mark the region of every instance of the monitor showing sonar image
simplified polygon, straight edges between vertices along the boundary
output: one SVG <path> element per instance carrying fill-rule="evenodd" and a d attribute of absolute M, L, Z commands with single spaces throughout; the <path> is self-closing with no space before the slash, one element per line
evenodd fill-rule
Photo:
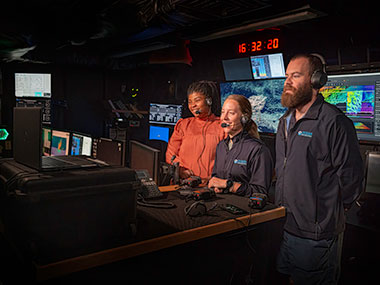
<path fill-rule="evenodd" d="M 336 106 L 352 120 L 358 136 L 359 140 L 380 141 L 380 105 L 376 107 L 376 102 L 379 102 L 380 98 L 380 73 L 363 73 L 360 74 L 329 75 L 327 84 L 319 90 L 326 101 Z"/>
<path fill-rule="evenodd" d="M 69 150 L 70 132 L 54 130 L 52 130 L 51 154 L 52 156 L 69 155 Z"/>
<path fill-rule="evenodd" d="M 374 109 L 375 87 L 374 85 L 356 85 L 352 86 L 342 85 L 340 86 L 327 86 L 322 88 L 321 92 L 327 102 L 336 105 L 340 109 L 348 116 L 362 118 L 374 118 Z"/>
<path fill-rule="evenodd" d="M 257 123 L 259 132 L 266 133 L 276 133 L 279 119 L 286 111 L 287 109 L 281 105 L 281 96 L 285 79 L 267 79 L 265 80 L 243 81 L 226 82 L 220 83 L 221 101 L 222 106 L 227 97 L 232 94 L 238 94 L 247 97 L 251 103 L 253 111 L 252 119 Z"/>

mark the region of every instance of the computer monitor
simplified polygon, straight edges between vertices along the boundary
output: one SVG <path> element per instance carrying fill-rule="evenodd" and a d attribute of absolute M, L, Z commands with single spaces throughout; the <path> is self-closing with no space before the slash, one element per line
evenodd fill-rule
<path fill-rule="evenodd" d="M 169 128 L 167 127 L 154 126 L 150 125 L 149 130 L 149 140 L 159 140 L 168 143 L 169 137 Z"/>
<path fill-rule="evenodd" d="M 46 127 L 43 127 L 42 130 L 42 152 L 44 156 L 50 156 L 51 152 L 52 133 L 51 129 Z"/>
<path fill-rule="evenodd" d="M 15 73 L 15 97 L 28 97 L 47 98 L 51 98 L 51 73 Z"/>
<path fill-rule="evenodd" d="M 252 71 L 254 79 L 260 79 L 281 78 L 285 78 L 285 69 L 284 64 L 283 57 L 282 53 L 277 53 L 273 54 L 254 56 L 250 57 L 251 61 Z"/>
<path fill-rule="evenodd" d="M 280 117 L 285 113 L 287 109 L 281 105 L 281 96 L 285 79 L 269 79 L 265 80 L 243 81 L 224 82 L 220 84 L 221 101 L 222 105 L 227 97 L 232 94 L 238 94 L 247 97 L 251 103 L 253 111 L 252 118 L 258 126 L 258 131 L 264 133 L 268 133 L 272 134 L 277 132 L 277 128 Z"/>
<path fill-rule="evenodd" d="M 320 90 L 326 101 L 336 106 L 341 110 L 353 121 L 357 134 L 359 140 L 378 142 L 380 142 L 380 73 L 362 73 L 358 74 L 330 75 L 329 74 L 327 84 Z"/>
<path fill-rule="evenodd" d="M 84 155 L 91 156 L 92 154 L 92 138 L 90 135 L 77 133 L 73 132 L 71 135 L 71 155 Z"/>
<path fill-rule="evenodd" d="M 227 81 L 248 80 L 252 80 L 253 76 L 251 68 L 250 58 L 249 57 L 246 57 L 242 58 L 230 59 L 222 60 L 222 63 L 226 82 Z"/>
<path fill-rule="evenodd" d="M 182 105 L 170 104 L 150 103 L 149 116 L 149 123 L 154 124 L 158 124 L 175 125 L 180 118 L 181 118 L 182 112 Z"/>
<path fill-rule="evenodd" d="M 61 131 L 52 129 L 52 133 L 51 152 L 52 157 L 53 156 L 69 155 L 69 154 L 70 132 L 66 131 Z"/>
<path fill-rule="evenodd" d="M 144 144 L 134 140 L 131 140 L 129 149 L 130 151 L 130 168 L 135 170 L 140 169 L 146 169 L 149 173 L 152 179 L 159 185 L 159 157 L 160 151 Z"/>
<path fill-rule="evenodd" d="M 125 166 L 125 150 L 126 152 L 125 142 L 106 138 L 93 139 L 93 157 L 97 159 L 101 160 L 111 165 L 121 166 Z"/>

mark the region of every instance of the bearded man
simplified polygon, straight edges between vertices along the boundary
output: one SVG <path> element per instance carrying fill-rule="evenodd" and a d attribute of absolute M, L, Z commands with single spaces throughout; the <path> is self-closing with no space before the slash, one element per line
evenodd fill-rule
<path fill-rule="evenodd" d="M 363 166 L 355 129 L 351 120 L 339 109 L 325 101 L 319 90 L 327 82 L 327 76 L 321 58 L 317 55 L 300 54 L 293 57 L 287 66 L 286 75 L 281 101 L 288 110 L 280 120 L 276 137 L 276 189 L 275 196 L 276 204 L 286 207 L 286 221 L 284 227 L 283 239 L 277 261 L 277 270 L 281 273 L 288 275 L 295 284 L 337 284 L 339 279 L 343 234 L 345 227 L 345 212 L 359 196 L 363 188 Z"/>

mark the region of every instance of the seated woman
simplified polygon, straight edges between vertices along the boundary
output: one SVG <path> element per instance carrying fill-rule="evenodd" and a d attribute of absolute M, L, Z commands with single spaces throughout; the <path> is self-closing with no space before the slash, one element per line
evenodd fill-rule
<path fill-rule="evenodd" d="M 271 183 L 273 168 L 273 164 L 270 151 L 259 138 L 257 126 L 251 118 L 252 114 L 252 108 L 248 99 L 241 95 L 229 95 L 225 101 L 222 109 L 221 120 L 223 124 L 224 130 L 228 137 L 219 143 L 217 147 L 215 162 L 211 179 L 209 180 L 208 187 L 214 189 L 216 193 L 219 193 L 228 191 L 239 195 L 248 197 L 255 193 L 262 193 L 267 194 Z"/>
<path fill-rule="evenodd" d="M 220 118 L 215 115 L 217 108 L 217 102 L 219 94 L 216 84 L 211 81 L 199 81 L 191 84 L 187 91 L 188 107 L 194 117 L 180 119 L 175 126 L 174 131 L 169 141 L 166 153 L 166 162 L 171 163 L 175 155 L 174 162 L 179 162 L 180 168 L 180 178 L 184 179 L 192 175 L 198 176 L 204 179 L 210 179 L 214 163 L 216 146 L 225 136 L 221 125 Z"/>

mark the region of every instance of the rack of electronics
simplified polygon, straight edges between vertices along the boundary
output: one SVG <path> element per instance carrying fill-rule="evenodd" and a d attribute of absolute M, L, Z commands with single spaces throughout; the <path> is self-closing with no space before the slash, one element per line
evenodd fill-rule
<path fill-rule="evenodd" d="M 253 113 L 252 118 L 257 124 L 260 134 L 264 137 L 274 137 L 276 132 L 279 118 L 285 113 L 286 109 L 281 104 L 281 96 L 285 79 L 285 71 L 282 53 L 271 54 L 224 60 L 222 61 L 225 77 L 225 82 L 220 82 L 221 100 L 222 105 L 228 95 L 233 94 L 240 94 L 246 96 L 252 104 Z M 320 92 L 326 101 L 336 106 L 352 120 L 357 133 L 357 136 L 361 145 L 368 145 L 372 149 L 377 150 L 380 145 L 380 72 L 367 73 L 356 71 L 351 72 L 343 74 L 328 74 L 328 80 L 325 86 L 321 88 Z"/>
<path fill-rule="evenodd" d="M 41 107 L 43 115 L 43 123 L 47 124 L 51 124 L 51 73 L 15 73 L 15 87 L 16 107 Z"/>
<path fill-rule="evenodd" d="M 153 172 L 157 173 L 156 181 L 157 179 L 159 185 L 164 185 L 169 183 L 170 177 L 170 168 L 165 162 L 165 155 L 168 142 L 170 137 L 173 132 L 175 125 L 182 116 L 183 109 L 183 105 L 179 104 L 173 104 L 155 103 L 151 102 L 149 109 L 149 144 L 160 149 L 159 162 L 156 167 L 158 168 Z"/>

